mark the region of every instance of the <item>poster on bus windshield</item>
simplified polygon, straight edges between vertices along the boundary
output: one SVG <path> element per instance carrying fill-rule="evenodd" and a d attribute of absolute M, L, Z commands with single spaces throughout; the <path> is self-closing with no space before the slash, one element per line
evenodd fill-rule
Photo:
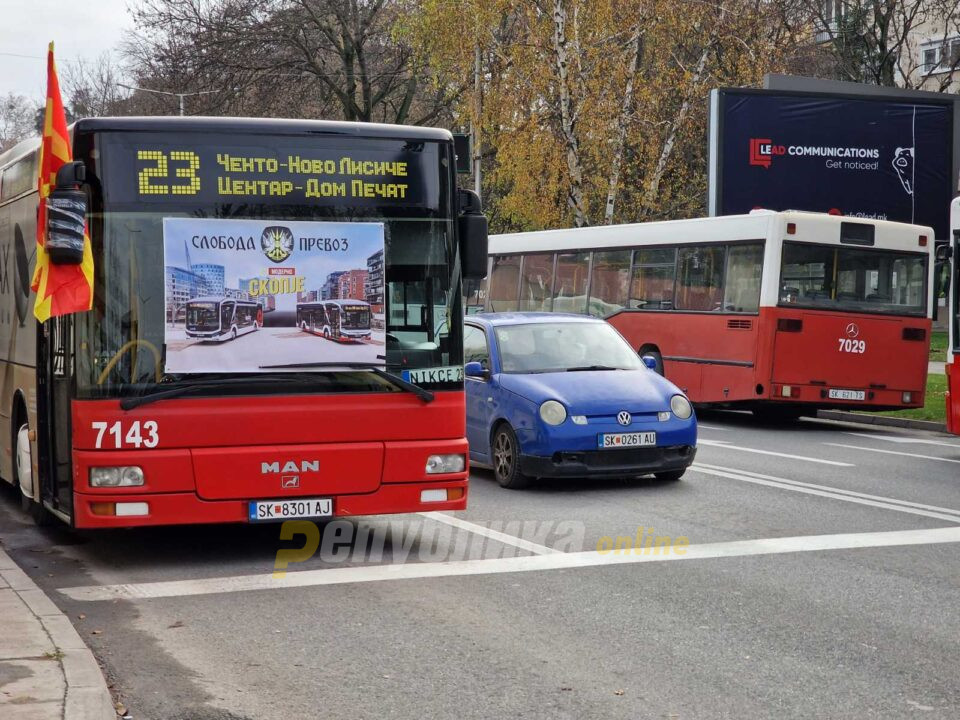
<path fill-rule="evenodd" d="M 250 373 L 307 371 L 336 368 L 338 363 L 384 364 L 384 227 L 381 223 L 165 218 L 163 224 L 165 279 L 165 372 L 170 373 Z"/>

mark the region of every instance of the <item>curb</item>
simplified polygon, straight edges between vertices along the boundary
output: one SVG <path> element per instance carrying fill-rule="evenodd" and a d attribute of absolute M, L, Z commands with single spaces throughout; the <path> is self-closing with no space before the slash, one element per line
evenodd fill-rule
<path fill-rule="evenodd" d="M 68 618 L 9 556 L 4 550 L 0 548 L 0 576 L 18 596 L 34 615 L 62 656 L 60 662 L 66 685 L 66 691 L 63 720 L 116 720 L 117 715 L 101 669 L 93 654 L 80 637 Z"/>
<path fill-rule="evenodd" d="M 818 419 L 841 421 L 867 425 L 893 427 L 922 430 L 946 433 L 946 427 L 944 423 L 887 416 L 834 410 L 821 410 L 817 412 Z"/>

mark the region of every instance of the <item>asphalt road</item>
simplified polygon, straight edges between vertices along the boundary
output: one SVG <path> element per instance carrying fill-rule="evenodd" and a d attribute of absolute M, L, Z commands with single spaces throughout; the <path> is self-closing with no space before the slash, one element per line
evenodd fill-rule
<path fill-rule="evenodd" d="M 650 480 L 548 483 L 526 491 L 504 491 L 482 470 L 473 474 L 469 509 L 456 518 L 415 515 L 327 525 L 318 555 L 290 563 L 285 579 L 272 578 L 278 550 L 303 543 L 278 540 L 279 526 L 192 528 L 78 534 L 32 527 L 7 492 L 0 499 L 0 536 L 6 549 L 68 614 L 101 661 L 115 692 L 136 719 L 321 718 L 814 718 L 960 717 L 960 438 L 807 420 L 789 429 L 768 428 L 741 414 L 702 415 L 698 466 L 673 485 Z M 666 554 L 594 553 L 599 543 L 635 540 L 639 526 L 680 541 Z M 337 543 L 357 530 L 370 542 Z"/>

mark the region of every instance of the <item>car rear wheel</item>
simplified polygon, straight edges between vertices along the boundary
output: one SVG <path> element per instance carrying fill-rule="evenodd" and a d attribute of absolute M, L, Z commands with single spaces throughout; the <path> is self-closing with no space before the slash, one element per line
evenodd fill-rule
<path fill-rule="evenodd" d="M 681 470 L 655 473 L 654 475 L 657 480 L 664 482 L 672 482 L 680 480 L 685 473 L 685 469 Z"/>
<path fill-rule="evenodd" d="M 525 487 L 530 483 L 530 478 L 526 476 L 520 471 L 519 462 L 519 448 L 515 433 L 509 425 L 505 423 L 500 425 L 494 435 L 492 450 L 494 473 L 498 482 L 502 487 L 510 489 L 520 489 Z"/>

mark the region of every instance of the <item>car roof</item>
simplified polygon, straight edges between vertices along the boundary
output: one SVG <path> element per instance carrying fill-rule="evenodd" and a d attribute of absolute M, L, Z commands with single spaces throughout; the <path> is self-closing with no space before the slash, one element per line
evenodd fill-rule
<path fill-rule="evenodd" d="M 569 313 L 531 312 L 500 312 L 471 314 L 466 317 L 465 321 L 477 321 L 486 326 L 501 326 L 555 322 L 594 323 L 603 322 L 601 319 L 586 315 Z"/>

